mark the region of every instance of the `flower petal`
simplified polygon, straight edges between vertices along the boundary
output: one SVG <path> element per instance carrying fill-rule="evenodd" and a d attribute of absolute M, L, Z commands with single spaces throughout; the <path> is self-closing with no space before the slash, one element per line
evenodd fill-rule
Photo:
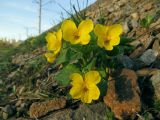
<path fill-rule="evenodd" d="M 111 37 L 115 37 L 113 38 L 120 36 L 118 35 L 122 34 L 123 31 L 122 26 L 121 24 L 115 24 L 111 26 L 109 26 L 109 27 L 107 35 Z"/>
<path fill-rule="evenodd" d="M 93 21 L 91 20 L 84 20 L 79 24 L 78 29 L 79 33 L 80 31 L 80 35 L 87 34 L 88 34 L 93 30 L 94 24 L 93 26 Z"/>
<path fill-rule="evenodd" d="M 60 29 L 56 32 L 56 36 L 59 41 L 63 40 L 62 39 L 62 30 Z"/>
<path fill-rule="evenodd" d="M 100 95 L 100 91 L 98 87 L 94 84 L 89 84 L 89 97 L 90 99 L 97 100 L 98 99 Z"/>
<path fill-rule="evenodd" d="M 85 45 L 89 43 L 90 41 L 90 35 L 88 34 L 84 35 L 83 34 L 80 38 L 80 44 Z"/>
<path fill-rule="evenodd" d="M 77 73 L 74 73 L 70 75 L 71 84 L 74 85 L 80 84 L 81 86 L 83 83 L 83 79 L 81 75 Z"/>
<path fill-rule="evenodd" d="M 102 48 L 104 47 L 104 42 L 103 38 L 99 37 L 98 36 L 97 45 Z"/>
<path fill-rule="evenodd" d="M 105 37 L 108 29 L 109 28 L 100 24 L 97 24 L 94 29 L 94 32 L 97 36 L 102 38 L 105 39 L 104 37 Z"/>
<path fill-rule="evenodd" d="M 46 57 L 48 62 L 53 63 L 56 57 L 56 54 L 52 53 L 45 53 L 45 57 Z"/>
<path fill-rule="evenodd" d="M 61 27 L 63 34 L 63 39 L 67 41 L 73 40 L 74 38 L 74 33 L 77 32 L 78 29 L 77 28 L 75 24 L 72 20 L 66 20 L 62 23 Z"/>
<path fill-rule="evenodd" d="M 119 36 L 117 37 L 113 38 L 115 37 L 111 38 L 110 43 L 111 45 L 115 46 L 119 44 L 120 42 L 120 37 Z"/>
<path fill-rule="evenodd" d="M 73 99 L 77 99 L 81 98 L 81 95 L 83 91 L 83 86 L 84 88 L 83 83 L 83 79 L 81 75 L 77 73 L 72 73 L 74 74 L 70 75 L 70 79 L 72 80 L 71 85 L 72 83 L 72 87 L 70 91 L 70 95 L 71 95 Z"/>
<path fill-rule="evenodd" d="M 54 33 L 48 33 L 46 37 L 47 43 L 47 49 L 53 51 L 59 49 L 60 45 L 61 47 L 61 42 L 58 40 L 57 39 Z"/>
<path fill-rule="evenodd" d="M 104 45 L 105 49 L 108 50 L 113 50 L 113 45 L 110 44 L 110 41 L 109 43 Z"/>
<path fill-rule="evenodd" d="M 90 71 L 86 73 L 85 76 L 85 82 L 88 84 L 92 83 L 97 84 L 100 82 L 101 78 L 101 77 L 98 71 Z"/>
<path fill-rule="evenodd" d="M 81 101 L 84 103 L 91 103 L 92 102 L 92 98 L 89 96 L 89 91 L 86 91 L 82 93 L 81 96 Z"/>
<path fill-rule="evenodd" d="M 83 89 L 81 85 L 75 85 L 77 86 L 73 86 L 70 90 L 69 94 L 71 95 L 73 99 L 80 99 L 82 94 L 82 90 L 83 92 L 82 88 Z"/>

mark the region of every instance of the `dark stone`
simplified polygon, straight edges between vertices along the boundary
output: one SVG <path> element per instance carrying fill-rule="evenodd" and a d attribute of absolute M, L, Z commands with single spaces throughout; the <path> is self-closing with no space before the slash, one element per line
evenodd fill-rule
<path fill-rule="evenodd" d="M 132 88 L 131 80 L 129 79 L 125 76 L 118 76 L 120 77 L 116 77 L 115 80 L 115 91 L 118 97 L 118 99 L 120 102 L 125 101 L 131 100 L 134 96 L 134 94 Z"/>

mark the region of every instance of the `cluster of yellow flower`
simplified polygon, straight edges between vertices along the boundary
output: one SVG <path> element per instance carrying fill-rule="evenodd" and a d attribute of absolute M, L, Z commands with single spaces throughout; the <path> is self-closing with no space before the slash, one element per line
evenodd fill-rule
<path fill-rule="evenodd" d="M 48 62 L 52 63 L 55 59 L 57 55 L 60 51 L 62 44 L 62 38 L 66 41 L 70 42 L 72 44 L 76 44 L 87 45 L 90 41 L 91 38 L 90 33 L 94 30 L 95 35 L 98 37 L 97 44 L 99 47 L 104 48 L 107 50 L 112 50 L 114 46 L 118 45 L 120 42 L 120 35 L 122 32 L 122 26 L 119 24 L 112 25 L 110 26 L 106 26 L 99 24 L 97 24 L 94 29 L 94 25 L 92 21 L 93 20 L 84 20 L 80 23 L 78 27 L 76 25 L 72 20 L 65 20 L 62 24 L 60 29 L 56 32 L 48 33 L 46 37 L 47 43 L 47 48 L 49 52 L 45 54 L 46 58 L 47 58 Z M 70 76 L 72 87 L 70 91 L 70 95 L 71 95 L 73 99 L 79 99 L 83 102 L 86 103 L 90 103 L 93 101 L 91 100 L 96 100 L 99 98 L 100 94 L 99 88 L 95 85 L 99 83 L 101 79 L 100 75 L 98 71 L 90 71 L 84 75 L 84 79 L 79 73 L 74 73 Z"/>

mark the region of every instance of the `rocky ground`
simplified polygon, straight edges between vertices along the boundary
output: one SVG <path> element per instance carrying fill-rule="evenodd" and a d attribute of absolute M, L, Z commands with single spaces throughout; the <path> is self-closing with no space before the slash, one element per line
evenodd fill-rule
<path fill-rule="evenodd" d="M 68 99 L 68 93 L 69 87 L 59 86 L 57 82 L 54 79 L 54 72 L 60 68 L 51 69 L 52 64 L 48 64 L 42 54 L 46 51 L 43 47 L 36 48 L 32 51 L 18 52 L 12 56 L 10 64 L 11 69 L 1 74 L 0 81 L 0 119 L 19 120 L 30 120 L 34 119 L 45 120 L 101 120 L 124 119 L 147 120 L 156 120 L 160 119 L 160 1 L 158 0 L 98 0 L 97 2 L 86 9 L 86 14 L 96 22 L 98 20 L 106 20 L 106 24 L 117 23 L 122 23 L 124 31 L 123 36 L 135 39 L 131 44 L 136 47 L 130 54 L 121 56 L 119 58 L 118 64 L 120 65 L 120 69 L 115 74 L 110 77 L 108 84 L 108 90 L 104 98 L 90 105 L 86 105 L 74 100 Z M 153 16 L 152 22 L 147 24 L 143 21 L 150 19 L 146 16 Z"/>

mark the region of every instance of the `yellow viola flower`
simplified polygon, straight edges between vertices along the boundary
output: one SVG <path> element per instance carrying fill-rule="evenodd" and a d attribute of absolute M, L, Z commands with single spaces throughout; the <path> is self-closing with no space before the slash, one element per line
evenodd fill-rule
<path fill-rule="evenodd" d="M 55 59 L 61 48 L 62 42 L 62 33 L 61 29 L 56 32 L 51 32 L 47 34 L 46 38 L 47 44 L 47 48 L 49 52 L 45 54 L 45 56 L 47 59 L 47 61 L 51 63 L 54 62 Z"/>
<path fill-rule="evenodd" d="M 112 50 L 114 46 L 118 45 L 120 42 L 120 36 L 122 33 L 123 32 L 122 25 L 118 24 L 115 24 L 110 26 L 106 26 L 99 24 L 98 23 L 95 27 L 94 32 L 98 37 L 98 42 L 97 40 L 98 47 L 99 45 L 102 49 L 103 47 L 107 50 Z"/>
<path fill-rule="evenodd" d="M 71 74 L 70 79 L 71 79 L 71 83 L 72 87 L 70 91 L 70 95 L 71 95 L 73 99 L 79 99 L 83 102 L 86 103 L 90 103 L 93 101 L 91 100 L 96 100 L 98 99 L 100 95 L 100 91 L 98 87 L 95 85 L 98 84 L 100 82 L 101 78 L 101 77 L 98 71 L 91 71 L 87 72 L 84 76 L 84 79 L 80 74 L 76 73 Z"/>
<path fill-rule="evenodd" d="M 62 24 L 61 28 L 63 33 L 63 39 L 70 42 L 72 44 L 79 44 L 84 45 L 88 44 L 90 40 L 90 36 L 89 34 L 93 29 L 94 26 L 92 20 L 84 20 L 80 23 L 78 27 L 76 25 L 72 20 L 65 20 Z"/>

